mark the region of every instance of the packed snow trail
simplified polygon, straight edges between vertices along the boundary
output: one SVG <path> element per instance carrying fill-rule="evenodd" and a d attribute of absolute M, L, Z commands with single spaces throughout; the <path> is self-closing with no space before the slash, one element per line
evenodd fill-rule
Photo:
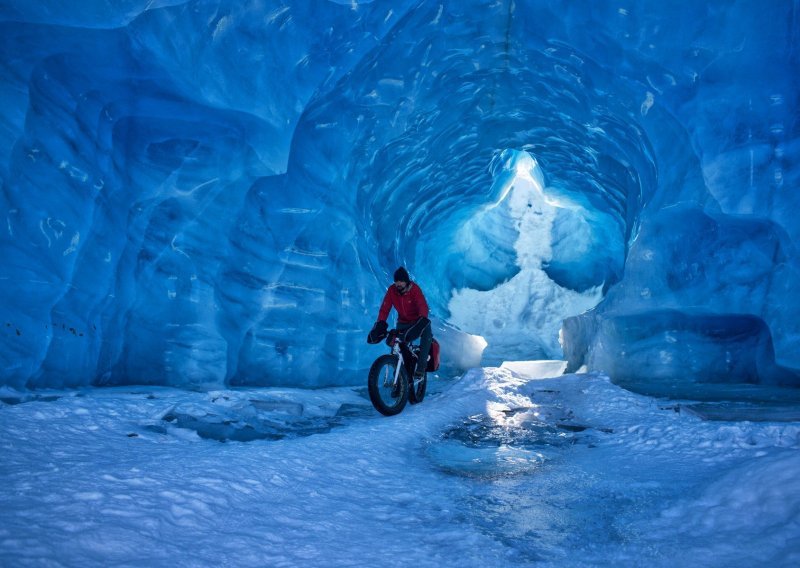
<path fill-rule="evenodd" d="M 139 565 L 336 566 L 395 565 L 403 566 L 598 565 L 621 562 L 668 566 L 681 561 L 705 566 L 790 565 L 800 561 L 800 483 L 794 474 L 800 467 L 800 425 L 793 423 L 706 422 L 676 405 L 626 392 L 599 375 L 574 375 L 530 381 L 509 369 L 476 369 L 455 381 L 435 381 L 429 398 L 392 419 L 381 417 L 370 407 L 362 389 L 262 389 L 201 393 L 161 388 L 107 389 L 51 393 L 55 401 L 5 390 L 1 399 L 35 398 L 24 403 L 0 406 L 0 565 Z M 244 432 L 265 437 L 247 442 L 218 442 L 212 437 L 235 439 Z"/>

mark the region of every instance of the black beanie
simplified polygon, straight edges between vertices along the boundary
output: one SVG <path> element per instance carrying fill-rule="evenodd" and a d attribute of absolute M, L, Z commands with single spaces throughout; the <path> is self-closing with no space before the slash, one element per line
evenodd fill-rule
<path fill-rule="evenodd" d="M 410 282 L 410 278 L 408 273 L 404 267 L 399 267 L 394 273 L 394 281 Z"/>

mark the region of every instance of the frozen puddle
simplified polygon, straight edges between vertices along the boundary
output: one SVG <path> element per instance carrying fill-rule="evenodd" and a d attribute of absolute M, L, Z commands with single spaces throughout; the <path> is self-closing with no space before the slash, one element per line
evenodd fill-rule
<path fill-rule="evenodd" d="M 436 467 L 449 474 L 488 479 L 531 473 L 566 446 L 588 440 L 582 433 L 588 428 L 574 422 L 574 414 L 560 402 L 559 392 L 549 387 L 533 387 L 533 394 L 529 395 L 513 390 L 505 394 L 502 388 L 497 390 L 498 398 L 487 403 L 487 412 L 473 415 L 446 429 L 440 439 L 430 442 L 425 453 Z M 535 381 L 561 376 L 566 368 L 566 361 L 512 361 L 502 363 L 501 369 L 511 372 L 513 376 L 536 385 Z"/>
<path fill-rule="evenodd" d="M 269 396 L 246 391 L 219 391 L 210 393 L 200 400 L 179 403 L 170 407 L 158 419 L 142 422 L 142 427 L 149 431 L 161 434 L 173 433 L 175 428 L 193 431 L 201 438 L 224 442 L 231 441 L 247 442 L 257 440 L 277 440 L 330 432 L 332 428 L 343 425 L 348 418 L 372 415 L 372 408 L 368 402 L 354 399 L 346 403 L 325 397 L 321 390 L 316 398 L 305 393 L 301 396 L 292 391 L 271 391 Z M 349 394 L 348 389 L 338 389 L 341 395 Z"/>
<path fill-rule="evenodd" d="M 445 430 L 440 439 L 429 444 L 425 452 L 437 468 L 447 473 L 486 479 L 530 473 L 542 465 L 550 456 L 558 453 L 560 449 L 585 439 L 580 434 L 586 430 L 585 426 L 571 423 L 571 416 L 558 406 L 534 406 L 510 408 L 495 404 L 491 412 L 473 415 Z M 549 398 L 556 394 L 553 390 L 542 394 Z"/>
<path fill-rule="evenodd" d="M 511 446 L 490 447 L 472 446 L 466 446 L 461 443 L 446 440 L 431 446 L 426 453 L 435 465 L 444 472 L 458 475 L 488 479 L 531 472 L 545 460 L 544 453 Z"/>

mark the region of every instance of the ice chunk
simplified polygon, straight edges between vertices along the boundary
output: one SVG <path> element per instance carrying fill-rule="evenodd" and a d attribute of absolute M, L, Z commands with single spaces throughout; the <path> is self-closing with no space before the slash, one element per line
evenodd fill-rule
<path fill-rule="evenodd" d="M 560 376 L 565 372 L 567 365 L 567 361 L 551 360 L 541 360 L 537 361 L 504 361 L 501 366 L 527 378 L 548 378 Z"/>
<path fill-rule="evenodd" d="M 771 336 L 763 320 L 750 315 L 720 315 L 698 312 L 685 312 L 674 310 L 661 310 L 622 315 L 591 314 L 567 320 L 564 329 L 565 349 L 569 362 L 567 372 L 586 363 L 590 369 L 601 369 L 609 374 L 616 383 L 637 390 L 652 392 L 659 389 L 690 397 L 691 390 L 685 387 L 701 383 L 746 383 L 791 386 L 800 386 L 800 373 L 776 364 Z"/>

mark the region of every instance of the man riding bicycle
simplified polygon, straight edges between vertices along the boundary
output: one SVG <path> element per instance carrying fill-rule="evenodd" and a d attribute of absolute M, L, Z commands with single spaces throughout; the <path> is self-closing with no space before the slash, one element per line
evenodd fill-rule
<path fill-rule="evenodd" d="M 418 284 L 412 282 L 407 271 L 404 267 L 399 267 L 394 274 L 394 283 L 388 288 L 380 308 L 378 318 L 369 335 L 370 340 L 379 340 L 386 336 L 388 328 L 387 319 L 393 306 L 398 312 L 397 332 L 405 342 L 411 342 L 420 337 L 420 350 L 415 372 L 415 378 L 423 377 L 426 370 L 428 357 L 433 337 L 429 318 L 429 309 L 425 298 Z"/>

